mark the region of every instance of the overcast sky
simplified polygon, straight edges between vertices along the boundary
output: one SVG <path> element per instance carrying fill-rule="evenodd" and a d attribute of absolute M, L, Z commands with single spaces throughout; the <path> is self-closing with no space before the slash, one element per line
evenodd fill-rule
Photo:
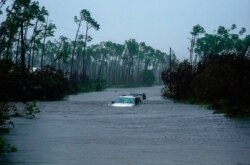
<path fill-rule="evenodd" d="M 98 43 L 102 41 L 110 41 L 123 44 L 128 39 L 133 38 L 140 42 L 144 42 L 154 48 L 165 52 L 169 52 L 169 47 L 173 48 L 177 56 L 181 60 L 189 57 L 188 48 L 190 44 L 188 38 L 193 26 L 199 24 L 204 27 L 207 32 L 212 33 L 219 26 L 224 26 L 229 28 L 232 24 L 236 24 L 239 31 L 241 27 L 247 28 L 247 34 L 250 34 L 250 0 L 69 0 L 39 0 L 40 4 L 45 7 L 49 12 L 49 18 L 57 27 L 56 36 L 63 35 L 72 39 L 74 38 L 77 27 L 73 20 L 74 16 L 79 16 L 80 11 L 83 9 L 89 10 L 92 16 L 100 25 L 100 30 L 96 31 L 92 29 L 90 33 L 93 39 L 92 44 Z M 81 31 L 84 32 L 84 26 Z"/>

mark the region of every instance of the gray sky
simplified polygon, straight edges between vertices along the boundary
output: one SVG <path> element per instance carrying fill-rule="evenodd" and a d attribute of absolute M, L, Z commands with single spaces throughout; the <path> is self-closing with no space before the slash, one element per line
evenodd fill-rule
<path fill-rule="evenodd" d="M 199 24 L 204 27 L 207 32 L 212 33 L 219 26 L 224 26 L 229 28 L 232 24 L 236 24 L 239 31 L 241 27 L 247 28 L 247 34 L 250 34 L 250 0 L 70 0 L 39 0 L 40 4 L 46 7 L 50 15 L 49 19 L 57 26 L 56 36 L 63 35 L 72 39 L 74 38 L 77 27 L 73 20 L 74 16 L 79 16 L 80 11 L 83 9 L 89 10 L 92 16 L 100 25 L 100 30 L 96 31 L 92 29 L 90 33 L 93 39 L 92 44 L 98 43 L 102 41 L 110 41 L 123 44 L 128 39 L 133 38 L 140 42 L 144 42 L 156 49 L 166 52 L 168 52 L 170 46 L 173 48 L 177 56 L 181 60 L 189 57 L 188 48 L 190 44 L 188 38 L 193 26 Z M 84 32 L 84 26 L 81 31 Z"/>

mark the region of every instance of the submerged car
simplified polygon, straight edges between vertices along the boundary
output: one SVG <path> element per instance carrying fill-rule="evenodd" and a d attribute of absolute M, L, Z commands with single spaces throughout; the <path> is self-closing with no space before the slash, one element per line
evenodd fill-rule
<path fill-rule="evenodd" d="M 124 96 L 120 96 L 115 100 L 117 101 L 113 101 L 111 105 L 111 106 L 116 107 L 132 107 L 140 104 L 141 102 L 141 101 L 140 97 L 138 97 L 130 95 L 126 95 Z"/>
<path fill-rule="evenodd" d="M 146 100 L 146 94 L 144 93 L 131 93 L 129 94 L 135 97 L 140 97 L 141 100 Z"/>

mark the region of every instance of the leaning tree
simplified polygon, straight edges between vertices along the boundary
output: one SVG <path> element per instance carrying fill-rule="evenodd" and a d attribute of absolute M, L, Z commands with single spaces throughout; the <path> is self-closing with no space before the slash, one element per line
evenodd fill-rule
<path fill-rule="evenodd" d="M 84 39 L 83 49 L 82 62 L 82 77 L 83 81 L 86 77 L 85 78 L 86 72 L 85 68 L 86 50 L 87 43 L 89 40 L 90 42 L 92 38 L 89 36 L 88 35 L 88 31 L 92 28 L 96 29 L 94 30 L 99 30 L 100 26 L 91 16 L 90 12 L 88 10 L 84 9 L 80 11 L 80 17 L 79 19 L 76 15 L 74 18 L 75 23 L 76 22 L 78 26 L 77 30 L 73 47 L 71 63 L 71 77 L 73 73 L 74 57 L 75 57 L 76 43 L 80 30 L 82 23 L 85 22 L 86 24 L 85 34 Z"/>

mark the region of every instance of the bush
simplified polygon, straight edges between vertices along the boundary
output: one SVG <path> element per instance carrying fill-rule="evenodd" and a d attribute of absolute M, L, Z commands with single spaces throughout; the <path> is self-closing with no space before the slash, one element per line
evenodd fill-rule
<path fill-rule="evenodd" d="M 196 68 L 192 68 L 187 61 L 182 62 L 175 68 L 173 70 L 171 74 L 173 95 L 173 98 L 180 100 L 195 100 L 201 102 L 208 102 L 214 107 L 233 114 L 239 114 L 243 113 L 248 114 L 250 113 L 250 99 L 249 95 L 250 91 L 250 59 L 246 57 L 238 55 L 226 54 L 228 55 L 215 55 L 211 56 L 205 61 L 201 61 Z M 166 85 L 170 85 L 169 71 L 162 72 L 162 79 Z"/>
<path fill-rule="evenodd" d="M 0 60 L 0 100 L 5 102 L 12 101 L 18 101 L 41 100 L 57 100 L 61 99 L 68 93 L 69 89 L 69 81 L 61 72 L 49 67 L 45 67 L 44 69 L 33 72 L 28 71 L 30 70 L 22 70 L 21 65 L 14 65 L 11 61 L 5 60 Z"/>
<path fill-rule="evenodd" d="M 25 109 L 24 107 L 25 111 L 25 113 L 26 117 L 31 119 L 34 118 L 35 118 L 35 114 L 40 112 L 39 108 L 37 106 L 36 102 L 34 101 L 30 102 L 27 102 L 25 105 Z"/>
<path fill-rule="evenodd" d="M 7 103 L 1 102 L 0 103 L 0 125 L 4 124 L 7 119 L 9 119 L 9 108 Z"/>
<path fill-rule="evenodd" d="M 58 100 L 63 99 L 66 94 L 68 94 L 70 88 L 69 85 L 69 81 L 61 72 L 49 67 L 47 67 L 43 69 L 35 72 L 33 74 L 33 83 L 34 83 L 31 87 L 30 91 L 32 92 L 34 98 L 35 98 L 38 100 Z"/>
<path fill-rule="evenodd" d="M 170 91 L 171 89 L 172 91 L 172 97 L 173 97 L 177 99 L 188 99 L 191 95 L 191 88 L 190 88 L 193 78 L 195 74 L 192 71 L 192 66 L 186 61 L 181 62 L 175 69 L 174 67 L 170 75 L 170 70 L 164 71 L 162 74 L 162 79 L 168 87 Z M 171 97 L 168 93 L 167 95 Z"/>

